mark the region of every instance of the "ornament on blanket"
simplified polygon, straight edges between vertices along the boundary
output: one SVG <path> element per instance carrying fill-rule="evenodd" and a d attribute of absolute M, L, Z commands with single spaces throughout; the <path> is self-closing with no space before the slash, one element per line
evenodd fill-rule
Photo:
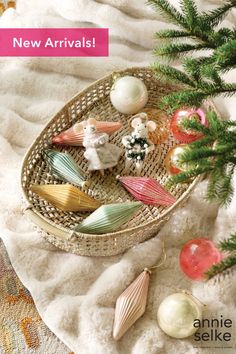
<path fill-rule="evenodd" d="M 132 117 L 131 127 L 135 130 L 129 135 L 127 135 L 122 138 L 122 142 L 125 147 L 126 152 L 125 154 L 126 158 L 126 162 L 125 171 L 128 171 L 134 162 L 138 174 L 140 174 L 142 169 L 143 163 L 147 155 L 155 149 L 154 144 L 149 140 L 148 136 L 149 132 L 153 132 L 156 128 L 156 123 L 147 119 L 148 118 L 146 113 L 139 113 Z"/>
<path fill-rule="evenodd" d="M 164 164 L 168 173 L 171 175 L 175 175 L 183 171 L 187 171 L 187 167 L 186 164 L 182 164 L 180 158 L 181 156 L 185 151 L 187 147 L 187 145 L 185 144 L 179 144 L 170 149 L 167 154 L 164 161 Z"/>
<path fill-rule="evenodd" d="M 37 194 L 44 199 L 50 203 L 55 207 L 64 211 L 78 212 L 81 211 L 93 211 L 97 209 L 102 204 L 97 200 L 96 200 L 72 185 L 66 184 L 58 185 L 60 184 L 49 184 L 45 185 L 32 185 L 30 189 L 33 192 Z"/>
<path fill-rule="evenodd" d="M 196 332 L 198 328 L 194 326 L 194 321 L 202 319 L 202 310 L 204 305 L 197 299 L 190 294 L 191 293 L 184 292 L 180 293 L 175 293 L 165 298 L 160 305 L 158 309 L 157 316 L 158 323 L 160 327 L 165 333 L 171 337 L 180 339 L 189 337 Z"/>
<path fill-rule="evenodd" d="M 146 307 L 149 285 L 150 277 L 153 270 L 161 266 L 165 262 L 166 258 L 166 254 L 164 250 L 164 243 L 163 246 L 163 258 L 159 264 L 155 266 L 149 268 L 145 268 L 143 271 L 128 287 L 117 299 L 115 309 L 115 315 L 113 327 L 113 338 L 118 341 L 136 321 L 144 314 Z"/>
<path fill-rule="evenodd" d="M 52 142 L 55 144 L 73 146 L 82 146 L 83 144 L 84 135 L 84 131 L 77 128 L 79 123 L 76 123 L 70 128 L 63 132 L 58 135 L 57 135 L 52 138 Z M 106 133 L 110 135 L 114 133 L 119 130 L 122 126 L 123 125 L 119 122 L 97 121 L 96 126 L 98 132 L 101 133 Z"/>
<path fill-rule="evenodd" d="M 105 133 L 99 133 L 97 130 L 97 121 L 93 118 L 89 118 L 88 120 L 77 124 L 76 129 L 77 133 L 83 131 L 84 134 L 83 145 L 86 149 L 84 156 L 88 161 L 89 165 L 88 167 L 89 171 L 99 170 L 102 175 L 104 175 L 104 169 L 111 169 L 118 164 L 118 161 L 121 155 L 122 151 L 120 148 L 113 144 L 109 143 L 109 135 Z"/>
<path fill-rule="evenodd" d="M 182 125 L 183 121 L 187 119 L 194 119 L 199 123 L 200 123 L 204 126 L 208 127 L 208 121 L 204 112 L 202 109 L 187 108 L 183 108 L 176 111 L 175 111 L 171 120 L 170 127 L 171 130 L 173 135 L 179 142 L 184 143 L 190 143 L 199 139 L 204 136 L 203 135 L 203 134 L 199 132 L 191 131 L 193 130 L 185 129 Z"/>
<path fill-rule="evenodd" d="M 176 199 L 168 192 L 161 186 L 159 182 L 152 178 L 144 177 L 140 177 L 124 176 L 126 177 L 117 176 L 117 178 L 121 183 L 136 199 L 141 201 L 145 204 L 159 206 L 157 205 L 169 206 L 175 203 Z"/>
<path fill-rule="evenodd" d="M 43 152 L 43 156 L 48 165 L 51 172 L 55 177 L 63 181 L 69 182 L 83 188 L 88 187 L 89 183 L 86 179 L 84 171 L 78 166 L 76 162 L 71 155 L 67 152 L 64 153 L 49 149 L 45 149 Z"/>
<path fill-rule="evenodd" d="M 143 204 L 140 202 L 128 202 L 126 203 L 110 204 L 101 206 L 78 225 L 75 227 L 75 231 L 91 234 L 102 234 L 117 231 L 118 228 L 130 220 L 135 213 L 140 209 Z"/>
<path fill-rule="evenodd" d="M 189 241 L 184 245 L 180 253 L 179 262 L 180 262 L 180 266 L 183 272 L 190 278 L 194 280 L 206 280 L 207 278 L 205 274 L 212 266 L 220 262 L 223 258 L 222 254 L 216 247 L 213 242 L 207 239 L 203 238 L 197 238 Z"/>
<path fill-rule="evenodd" d="M 153 120 L 156 124 L 156 128 L 153 132 L 149 132 L 149 138 L 155 145 L 159 145 L 163 143 L 168 139 L 170 132 L 170 120 L 168 116 L 162 111 L 158 109 L 150 108 L 146 108 L 142 110 L 142 111 L 147 114 L 149 120 Z"/>
<path fill-rule="evenodd" d="M 110 92 L 110 99 L 114 107 L 120 112 L 124 114 L 134 114 L 141 110 L 146 104 L 148 100 L 148 92 L 146 87 L 144 83 L 141 79 L 131 76 L 117 77 L 116 78 L 114 73 L 115 81 Z"/>

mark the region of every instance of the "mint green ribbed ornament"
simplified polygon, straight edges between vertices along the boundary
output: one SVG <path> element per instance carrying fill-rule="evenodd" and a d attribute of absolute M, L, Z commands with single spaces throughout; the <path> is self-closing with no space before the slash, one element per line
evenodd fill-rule
<path fill-rule="evenodd" d="M 43 151 L 44 158 L 48 164 L 52 174 L 59 179 L 81 187 L 85 187 L 88 183 L 85 179 L 85 174 L 81 168 L 77 164 L 73 158 L 69 153 L 65 153 L 47 149 Z"/>
<path fill-rule="evenodd" d="M 117 231 L 119 227 L 129 221 L 132 217 L 143 204 L 140 202 L 125 202 L 127 203 L 111 204 L 103 205 L 85 219 L 80 224 L 75 227 L 75 231 L 83 233 L 96 234 L 102 234 Z"/>

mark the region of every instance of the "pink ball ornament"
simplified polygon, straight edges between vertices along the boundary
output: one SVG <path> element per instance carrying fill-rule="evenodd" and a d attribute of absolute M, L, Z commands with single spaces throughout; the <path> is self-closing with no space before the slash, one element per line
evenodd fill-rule
<path fill-rule="evenodd" d="M 222 260 L 223 256 L 219 250 L 216 247 L 213 242 L 207 239 L 203 238 L 197 238 L 189 241 L 184 245 L 181 251 L 179 259 L 181 269 L 187 276 L 193 280 L 205 280 L 205 274 L 213 265 L 218 263 Z"/>

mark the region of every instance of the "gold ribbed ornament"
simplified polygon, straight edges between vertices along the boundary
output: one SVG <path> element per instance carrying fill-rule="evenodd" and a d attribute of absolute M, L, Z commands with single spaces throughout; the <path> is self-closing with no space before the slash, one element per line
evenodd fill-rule
<path fill-rule="evenodd" d="M 80 190 L 73 185 L 65 184 L 59 185 L 61 184 L 49 184 L 47 185 L 34 185 L 31 187 L 31 191 L 37 194 L 42 198 L 49 202 L 55 207 L 64 211 L 78 212 L 79 211 L 93 211 L 100 207 L 101 203 Z"/>

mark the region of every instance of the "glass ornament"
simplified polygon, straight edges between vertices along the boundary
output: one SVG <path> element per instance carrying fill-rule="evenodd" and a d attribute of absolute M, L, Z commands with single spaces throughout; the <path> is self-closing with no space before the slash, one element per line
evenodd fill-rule
<path fill-rule="evenodd" d="M 36 193 L 38 195 L 50 203 L 55 207 L 64 211 L 78 212 L 81 211 L 93 211 L 97 209 L 102 204 L 97 200 L 96 200 L 74 186 L 67 184 L 49 184 L 45 185 L 34 185 L 30 188 L 32 192 Z"/>
<path fill-rule="evenodd" d="M 76 146 L 83 146 L 84 132 L 79 129 L 77 129 L 77 127 L 79 123 L 75 123 L 72 127 L 61 133 L 57 135 L 52 138 L 52 143 L 61 145 Z M 119 130 L 122 126 L 123 125 L 119 122 L 97 121 L 97 131 L 101 133 L 106 133 L 110 135 L 114 133 Z"/>
<path fill-rule="evenodd" d="M 140 209 L 143 204 L 140 202 L 128 202 L 126 203 L 110 204 L 104 205 L 100 207 L 94 212 L 85 219 L 80 224 L 75 227 L 75 231 L 91 234 L 101 234 L 108 233 L 116 231 L 122 225 L 129 221 L 136 212 Z"/>
<path fill-rule="evenodd" d="M 156 123 L 156 127 L 155 131 L 149 133 L 149 137 L 152 142 L 156 145 L 157 145 L 164 143 L 168 138 L 170 133 L 170 120 L 168 116 L 162 111 L 158 109 L 150 108 L 146 108 L 142 110 L 148 115 L 148 119 L 153 121 Z"/>
<path fill-rule="evenodd" d="M 84 171 L 78 166 L 76 162 L 70 154 L 66 152 L 67 153 L 60 152 L 53 150 L 45 149 L 43 152 L 43 156 L 48 165 L 51 172 L 55 177 L 63 181 L 69 182 L 78 186 L 85 187 L 89 184 L 85 179 L 86 177 Z"/>
<path fill-rule="evenodd" d="M 187 170 L 187 166 L 183 164 L 182 163 L 180 167 L 179 159 L 180 157 L 184 152 L 187 147 L 187 145 L 185 144 L 179 144 L 170 149 L 167 154 L 165 158 L 164 163 L 166 169 L 169 174 L 174 175 Z"/>
<path fill-rule="evenodd" d="M 144 177 L 140 177 L 124 176 L 126 177 L 117 176 L 117 178 L 121 183 L 136 199 L 141 201 L 145 204 L 159 206 L 157 205 L 169 206 L 175 203 L 176 199 L 168 192 L 161 186 L 159 182 L 152 178 Z"/>
<path fill-rule="evenodd" d="M 144 83 L 141 79 L 131 76 L 125 76 L 123 77 L 118 77 L 115 81 L 111 89 L 110 94 L 110 98 L 111 102 L 116 109 L 120 112 L 124 114 L 134 114 L 140 111 L 146 104 L 148 100 L 148 92 L 146 87 Z"/>
<path fill-rule="evenodd" d="M 219 263 L 223 258 L 222 254 L 216 247 L 213 242 L 205 238 L 197 238 L 189 241 L 184 245 L 180 253 L 179 260 L 180 266 L 182 270 L 187 276 L 193 280 L 204 280 L 205 276 L 204 275 L 213 265 Z"/>
<path fill-rule="evenodd" d="M 150 271 L 146 268 L 129 286 L 117 299 L 116 303 L 114 324 L 113 327 L 113 338 L 118 341 L 134 323 L 144 314 L 146 307 L 150 276 Z"/>
<path fill-rule="evenodd" d="M 200 109 L 188 108 L 183 108 L 176 111 L 175 112 L 171 120 L 170 127 L 170 129 L 175 139 L 182 143 L 190 143 L 199 139 L 203 136 L 203 134 L 199 132 L 191 131 L 193 130 L 186 129 L 181 125 L 185 119 L 193 119 L 193 118 L 198 120 L 198 122 L 205 126 L 208 126 L 208 122 L 205 114 L 203 110 L 199 108 Z"/>
<path fill-rule="evenodd" d="M 174 293 L 163 300 L 160 305 L 158 309 L 157 316 L 158 323 L 160 327 L 165 333 L 171 337 L 180 339 L 188 337 L 192 335 L 196 332 L 198 328 L 194 326 L 194 320 L 199 319 L 197 320 L 202 320 L 202 304 L 196 299 L 192 295 L 185 293 Z"/>

